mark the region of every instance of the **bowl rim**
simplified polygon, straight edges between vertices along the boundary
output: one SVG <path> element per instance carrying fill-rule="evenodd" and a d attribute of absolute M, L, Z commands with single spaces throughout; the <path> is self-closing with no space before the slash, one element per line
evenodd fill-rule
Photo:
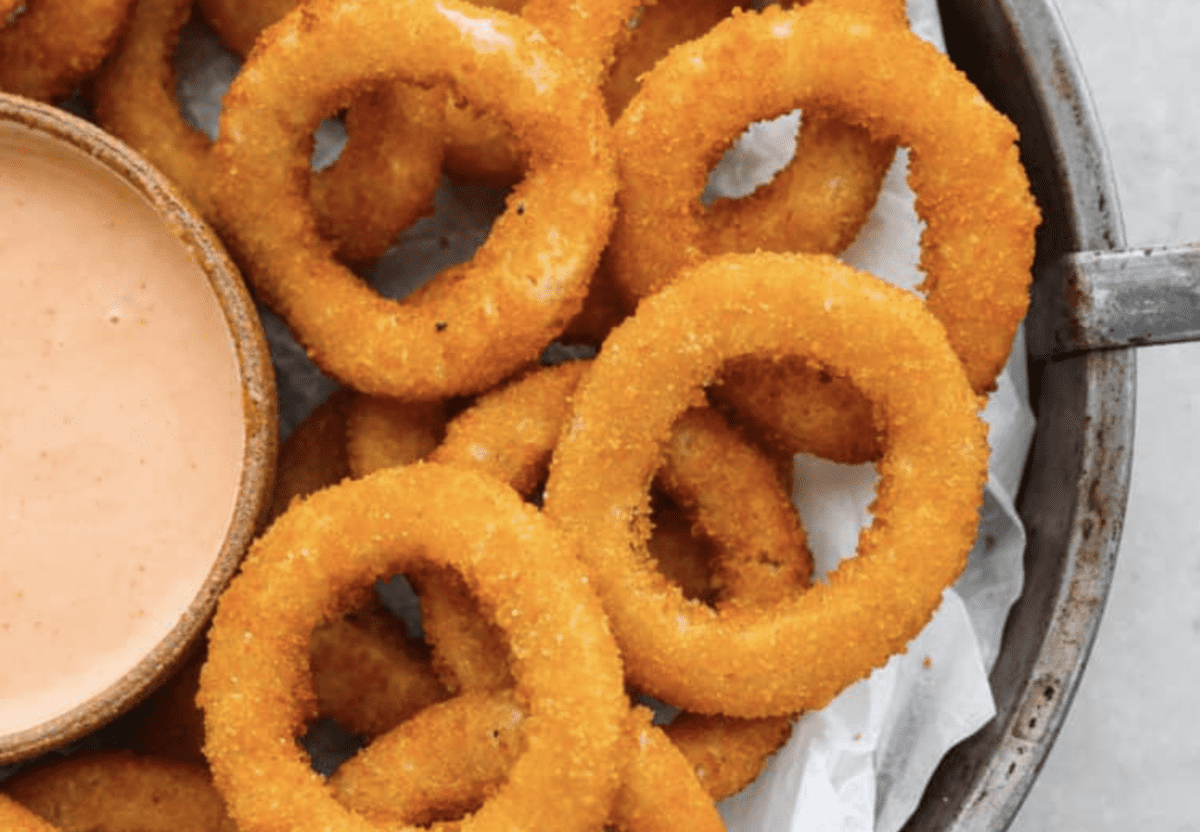
<path fill-rule="evenodd" d="M 187 655 L 214 611 L 220 593 L 232 577 L 253 538 L 265 520 L 270 503 L 278 441 L 278 415 L 274 371 L 268 346 L 254 303 L 238 271 L 218 237 L 168 179 L 127 145 L 94 125 L 62 109 L 0 91 L 0 121 L 18 125 L 84 153 L 141 194 L 200 265 L 223 312 L 239 366 L 245 432 L 242 470 L 235 506 L 221 546 L 209 574 L 178 621 L 153 649 L 112 685 L 63 714 L 19 731 L 0 735 L 0 765 L 21 761 L 85 736 L 122 715 L 151 693 Z"/>

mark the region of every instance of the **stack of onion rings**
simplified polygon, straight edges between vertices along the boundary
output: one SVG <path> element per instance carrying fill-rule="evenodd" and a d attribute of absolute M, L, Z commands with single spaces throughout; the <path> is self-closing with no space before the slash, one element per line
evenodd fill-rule
<path fill-rule="evenodd" d="M 717 603 L 767 607 L 804 590 L 810 579 L 812 565 L 803 534 L 785 492 L 767 487 L 777 480 L 772 462 L 752 449 L 711 410 L 690 411 L 675 425 L 660 477 L 667 492 L 691 509 L 694 522 L 717 543 Z M 530 495 L 542 481 L 551 452 L 570 413 L 571 395 L 591 365 L 582 361 L 532 371 L 486 395 L 448 424 L 444 441 L 428 459 L 489 474 Z M 505 770 L 502 748 L 487 747 L 466 756 L 477 764 L 480 754 L 493 762 L 452 778 L 454 789 L 432 783 L 387 785 L 384 772 L 416 767 L 419 744 L 446 730 L 440 719 L 490 721 L 486 707 L 477 717 L 461 714 L 459 705 L 443 704 L 435 716 L 421 717 L 384 736 L 345 766 L 338 777 L 351 804 L 373 816 L 408 822 L 471 805 Z M 496 632 L 478 617 L 468 592 L 455 577 L 440 570 L 423 570 L 410 576 L 421 596 L 424 627 L 445 685 L 459 695 L 506 690 L 513 682 Z M 665 729 L 670 740 L 679 732 L 680 753 L 714 790 L 698 806 L 736 792 L 753 779 L 790 733 L 790 719 L 740 720 L 692 715 Z M 367 458 L 382 466 L 409 463 L 407 456 L 391 457 L 376 450 L 406 445 L 402 438 L 414 429 L 408 410 L 400 410 L 395 418 L 366 418 L 346 435 L 351 457 Z M 630 765 L 625 794 L 618 797 L 616 806 L 635 815 L 644 830 L 653 818 L 661 821 L 663 804 L 651 802 L 648 773 Z M 487 737 L 489 729 L 476 725 L 467 736 Z M 668 765 L 659 751 L 650 767 Z M 503 693 L 493 706 L 508 713 Z M 623 828 L 616 814 L 609 822 Z M 759 533 L 747 539 L 747 527 Z"/>

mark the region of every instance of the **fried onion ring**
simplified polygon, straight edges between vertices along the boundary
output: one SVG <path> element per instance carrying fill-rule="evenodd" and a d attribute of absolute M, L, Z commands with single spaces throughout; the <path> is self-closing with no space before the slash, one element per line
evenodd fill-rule
<path fill-rule="evenodd" d="M 431 665 L 427 652 L 420 643 L 407 637 L 403 624 L 388 612 L 372 607 L 346 616 L 314 630 L 310 640 L 310 661 L 318 714 L 338 722 L 344 729 L 369 737 L 384 733 L 414 714 L 448 695 Z M 130 746 L 140 753 L 205 765 L 203 715 L 195 703 L 205 652 L 199 651 L 144 703 Z"/>
<path fill-rule="evenodd" d="M 427 563 L 458 569 L 509 640 L 518 693 L 528 707 L 523 750 L 506 781 L 462 827 L 466 829 L 506 828 L 512 823 L 538 828 L 593 830 L 604 821 L 617 785 L 616 754 L 626 710 L 619 659 L 600 606 L 563 535 L 507 487 L 472 473 L 420 462 L 325 489 L 290 507 L 253 546 L 242 569 L 221 598 L 209 638 L 209 656 L 201 677 L 200 703 L 206 714 L 206 748 L 215 780 L 242 832 L 308 827 L 364 832 L 378 827 L 338 805 L 292 740 L 314 714 L 305 633 L 333 618 L 339 608 L 358 605 L 373 581 Z M 521 552 L 520 568 L 514 568 L 513 552 Z"/>
<path fill-rule="evenodd" d="M 470 692 L 429 709 L 347 761 L 330 780 L 339 801 L 381 825 L 389 823 L 423 824 L 472 811 L 486 794 L 501 784 L 520 751 L 525 714 L 509 691 Z M 651 722 L 648 709 L 637 707 L 629 709 L 622 746 L 622 780 L 606 827 L 625 832 L 654 832 L 681 829 L 721 832 L 725 828 L 709 796 L 689 769 L 689 761 Z M 397 777 L 396 771 L 420 771 L 421 777 Z"/>
<path fill-rule="evenodd" d="M 446 408 L 441 401 L 413 402 L 392 398 L 359 394 L 353 397 L 347 413 L 343 439 L 349 470 L 355 476 L 360 477 L 388 467 L 411 464 L 430 455 L 443 440 L 446 428 Z"/>
<path fill-rule="evenodd" d="M 249 54 L 261 32 L 269 26 L 281 19 L 297 5 L 297 0 L 206 0 L 198 0 L 197 4 L 205 18 L 229 48 L 243 58 Z"/>
<path fill-rule="evenodd" d="M 0 28 L 0 90 L 47 102 L 55 102 L 70 95 L 96 69 L 115 46 L 129 19 L 135 0 L 35 0 L 18 17 Z"/>
<path fill-rule="evenodd" d="M 31 812 L 4 794 L 0 792 L 0 821 L 7 832 L 60 832 L 35 814 Z"/>
<path fill-rule="evenodd" d="M 336 244 L 338 257 L 355 264 L 376 260 L 402 230 L 433 209 L 433 195 L 439 183 L 442 157 L 440 96 L 411 86 L 389 85 L 370 89 L 356 96 L 344 119 L 349 139 L 340 157 L 329 168 L 311 176 L 310 196 L 321 234 Z M 171 178 L 210 222 L 216 217 L 211 187 L 218 172 L 211 139 L 186 123 L 178 107 L 173 56 L 181 27 L 187 22 L 193 4 L 187 0 L 138 0 L 131 23 L 118 48 L 98 74 L 92 89 L 95 116 L 99 124 L 138 150 Z"/>
<path fill-rule="evenodd" d="M 705 255 L 700 210 L 694 200 L 702 188 L 711 157 L 749 122 L 809 106 L 866 129 L 872 136 L 909 147 L 917 211 L 925 223 L 921 259 L 928 305 L 944 326 L 976 392 L 990 390 L 1010 351 L 1014 333 L 1028 306 L 1034 230 L 1039 219 L 1017 151 L 1015 127 L 991 106 L 949 59 L 910 31 L 863 17 L 842 15 L 832 3 L 814 3 L 806 8 L 735 14 L 704 37 L 672 52 L 644 80 L 642 89 L 616 126 L 622 175 L 621 212 L 610 247 L 615 279 L 631 297 L 645 296 L 668 282 L 680 267 L 699 262 Z M 689 109 L 689 130 L 679 136 L 670 103 L 702 101 L 706 106 Z M 713 83 L 711 73 L 719 67 L 721 83 Z M 662 148 L 669 148 L 670 162 L 664 165 Z M 738 54 L 738 62 L 721 59 L 728 53 Z M 764 76 L 760 66 L 776 68 Z"/>
<path fill-rule="evenodd" d="M 578 542 L 619 640 L 631 683 L 651 695 L 692 711 L 755 717 L 821 708 L 837 693 L 904 648 L 932 616 L 944 589 L 961 573 L 976 533 L 988 453 L 978 397 L 972 392 L 943 330 L 917 297 L 826 256 L 761 254 L 720 256 L 682 274 L 675 284 L 643 300 L 634 316 L 615 330 L 574 397 L 574 414 L 554 453 L 543 509 Z M 857 555 L 797 597 L 766 610 L 717 610 L 686 600 L 647 565 L 644 552 L 649 502 L 646 488 L 677 416 L 697 401 L 726 358 L 748 355 L 801 355 L 831 373 L 848 378 L 873 403 L 885 444 L 872 524 L 860 537 Z"/>
<path fill-rule="evenodd" d="M 310 659 L 318 712 L 354 733 L 370 737 L 383 734 L 425 708 L 446 698 L 448 694 L 431 665 L 427 649 L 418 641 L 408 637 L 402 622 L 386 610 L 372 607 L 346 616 L 314 630 L 310 642 Z"/>
<path fill-rule="evenodd" d="M 138 756 L 126 751 L 90 752 L 23 771 L 3 784 L 5 793 L 32 813 L 44 819 L 58 832 L 90 832 L 100 829 L 118 832 L 239 832 L 226 812 L 222 799 L 202 767 L 174 760 Z M 12 830 L 12 825 L 4 823 L 5 830 Z"/>
<path fill-rule="evenodd" d="M 655 0 L 642 7 L 627 41 L 618 47 L 604 87 L 607 110 L 611 119 L 615 121 L 640 87 L 640 78 L 664 55 L 674 46 L 700 36 L 709 30 L 741 4 L 739 0 Z"/>
<path fill-rule="evenodd" d="M 349 412 L 356 397 L 352 391 L 342 388 L 335 391 L 303 420 L 280 446 L 272 504 L 269 517 L 273 519 L 284 512 L 293 500 L 305 496 L 350 476 L 350 466 L 346 450 L 347 421 Z"/>
<path fill-rule="evenodd" d="M 363 392 L 425 400 L 481 390 L 534 360 L 578 309 L 610 226 L 616 181 L 608 124 L 598 95 L 528 23 L 499 12 L 486 13 L 453 0 L 431 6 L 406 2 L 361 8 L 361 0 L 315 0 L 294 11 L 265 33 L 226 97 L 217 150 L 223 173 L 217 184 L 221 230 L 260 296 L 280 314 L 320 368 Z M 484 102 L 509 122 L 530 154 L 530 173 L 508 198 L 507 211 L 494 222 L 491 234 L 469 263 L 454 269 L 454 283 L 436 294 L 437 302 L 399 302 L 380 296 L 329 257 L 298 185 L 308 161 L 301 145 L 323 115 L 336 108 L 347 87 L 383 80 L 453 84 L 466 100 Z M 338 62 L 312 62 L 324 49 L 342 55 Z"/>
<path fill-rule="evenodd" d="M 503 782 L 522 750 L 521 732 L 528 712 L 510 689 L 495 691 L 477 691 L 461 694 L 426 709 L 384 735 L 341 765 L 329 780 L 338 802 L 380 825 L 397 822 L 420 825 L 453 818 L 478 809 L 485 795 Z M 401 772 L 419 772 L 419 776 L 399 776 Z"/>
<path fill-rule="evenodd" d="M 600 84 L 614 58 L 614 50 L 626 42 L 627 23 L 638 7 L 638 0 L 621 0 L 617 2 L 568 2 L 557 0 L 482 0 L 474 5 L 525 17 L 546 35 L 547 39 L 581 67 L 588 78 Z M 506 188 L 519 181 L 528 164 L 527 148 L 514 138 L 511 128 L 490 108 L 452 95 L 445 97 L 445 167 L 450 176 L 459 181 L 499 188 Z M 257 0 L 251 3 L 232 3 L 227 0 L 202 0 L 201 6 L 208 20 L 231 48 L 243 56 L 248 55 L 261 30 L 281 19 L 297 5 L 296 0 Z"/>
<path fill-rule="evenodd" d="M 752 359 L 732 359 L 722 370 L 720 379 L 709 390 L 709 397 L 731 421 L 741 424 L 760 442 L 780 455 L 811 454 L 843 464 L 858 464 L 874 461 L 881 453 L 880 438 L 875 429 L 870 403 L 847 381 L 810 367 L 801 359 L 758 360 Z"/>

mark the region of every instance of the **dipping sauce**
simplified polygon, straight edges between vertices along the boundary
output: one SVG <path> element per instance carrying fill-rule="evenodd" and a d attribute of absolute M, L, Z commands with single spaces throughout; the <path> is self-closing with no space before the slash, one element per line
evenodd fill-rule
<path fill-rule="evenodd" d="M 63 714 L 122 679 L 175 626 L 207 578 L 230 526 L 238 495 L 246 438 L 239 364 L 233 336 L 204 271 L 147 200 L 113 172 L 70 145 L 12 123 L 0 123 L 0 449 L 0 734 L 23 731 Z"/>

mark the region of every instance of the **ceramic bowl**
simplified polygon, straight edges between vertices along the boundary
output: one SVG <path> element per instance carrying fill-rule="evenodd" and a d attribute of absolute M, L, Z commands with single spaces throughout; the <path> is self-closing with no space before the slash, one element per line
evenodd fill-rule
<path fill-rule="evenodd" d="M 11 148 L 45 148 L 47 153 L 81 153 L 80 176 L 125 182 L 149 207 L 153 217 L 160 219 L 167 238 L 160 244 L 170 248 L 173 238 L 199 267 L 192 291 L 203 299 L 210 290 L 220 312 L 205 301 L 210 329 L 219 336 L 222 316 L 230 339 L 229 379 L 217 411 L 230 416 L 226 432 L 233 437 L 220 487 L 224 492 L 212 523 L 211 565 L 206 541 L 184 586 L 174 586 L 171 605 L 155 612 L 159 619 L 151 633 L 105 668 L 93 690 L 78 689 L 71 683 L 55 683 L 67 693 L 54 699 L 53 714 L 19 706 L 20 697 L 10 692 L 0 697 L 0 764 L 22 760 L 86 735 L 134 706 L 180 663 L 190 646 L 197 641 L 270 504 L 278 431 L 275 383 L 268 349 L 255 308 L 238 272 L 215 235 L 163 176 L 125 145 L 94 126 L 63 111 L 10 95 L 0 95 L 0 131 L 8 137 L 11 170 L 20 171 L 26 162 Z M 18 555 L 0 550 L 0 615 L 16 628 L 28 611 L 22 607 Z M 165 484 L 175 505 L 186 505 L 194 494 L 195 483 L 182 475 Z M 0 419 L 0 465 L 14 466 L 3 447 L 30 441 L 27 436 L 4 436 L 4 420 Z M 64 612 L 44 609 L 39 626 L 50 627 Z M 10 517 L 19 498 L 12 490 L 0 497 Z M 239 408 L 243 429 L 240 471 L 236 470 Z M 56 248 L 81 244 L 68 233 L 49 246 Z M 0 280 L 22 280 L 15 267 L 0 269 Z M 70 570 L 70 558 L 46 559 L 53 569 Z M 12 378 L 2 380 L 11 401 L 21 389 Z M 106 589 L 95 587 L 96 615 L 101 614 Z M 95 258 L 121 256 L 114 245 L 111 250 L 89 252 Z M 120 530 L 135 544 L 143 529 Z M 81 548 L 88 537 L 86 525 L 76 535 Z M 170 558 L 171 552 L 151 550 L 150 558 Z M 229 514 L 222 539 L 221 524 L 228 504 Z M 136 355 L 129 361 L 131 372 L 138 372 Z M 16 180 L 14 203 L 23 203 Z M 174 599 L 192 599 L 178 609 Z M 38 524 L 28 523 L 36 540 Z M 50 572 L 39 565 L 37 575 Z M 158 231 L 142 233 L 157 238 Z M 240 381 L 240 405 L 236 400 Z"/>

